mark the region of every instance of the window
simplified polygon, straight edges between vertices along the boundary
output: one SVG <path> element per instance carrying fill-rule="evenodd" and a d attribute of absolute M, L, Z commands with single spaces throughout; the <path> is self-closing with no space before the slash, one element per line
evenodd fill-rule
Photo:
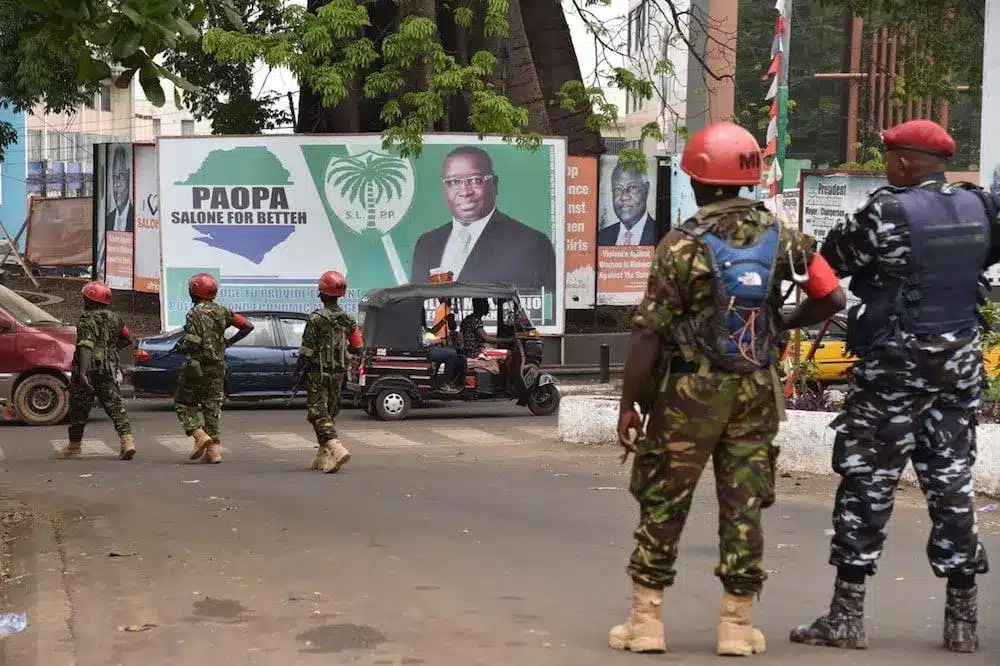
<path fill-rule="evenodd" d="M 153 136 L 157 137 L 161 136 L 161 119 L 157 118 L 152 119 Z"/>
<path fill-rule="evenodd" d="M 254 326 L 254 330 L 246 337 L 234 345 L 237 347 L 275 347 L 276 343 L 271 323 L 269 319 L 265 317 L 247 317 L 248 321 Z M 233 328 L 228 328 L 225 334 L 227 339 L 236 334 L 237 329 Z"/>
<path fill-rule="evenodd" d="M 184 136 L 190 136 L 194 135 L 194 120 L 181 119 L 181 134 Z"/>
<path fill-rule="evenodd" d="M 298 348 L 301 344 L 302 337 L 306 324 L 306 319 L 290 318 L 279 318 L 278 322 L 282 332 L 283 342 L 284 346 L 290 348 Z"/>
<path fill-rule="evenodd" d="M 110 86 L 102 85 L 99 92 L 100 98 L 100 111 L 107 112 L 111 112 L 111 91 Z"/>
<path fill-rule="evenodd" d="M 36 162 L 42 160 L 42 132 L 39 130 L 29 130 L 28 135 L 28 149 L 29 161 Z"/>

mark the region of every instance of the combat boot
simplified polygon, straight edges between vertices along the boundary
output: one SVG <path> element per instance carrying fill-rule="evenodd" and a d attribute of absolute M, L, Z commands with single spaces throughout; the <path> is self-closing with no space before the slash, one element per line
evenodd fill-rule
<path fill-rule="evenodd" d="M 134 438 L 132 434 L 126 434 L 121 436 L 119 459 L 124 460 L 130 460 L 134 457 L 136 450 L 134 443 Z"/>
<path fill-rule="evenodd" d="M 326 442 L 323 446 L 321 450 L 325 449 L 327 453 L 321 460 L 318 469 L 324 473 L 337 473 L 341 467 L 350 460 L 351 456 L 349 452 L 338 439 L 334 438 Z M 324 455 L 321 452 L 320 456 Z"/>
<path fill-rule="evenodd" d="M 190 460 L 197 460 L 202 457 L 207 455 L 207 450 L 213 439 L 200 427 L 191 434 L 194 439 L 195 445 L 189 457 Z"/>
<path fill-rule="evenodd" d="M 633 581 L 633 599 L 629 617 L 625 623 L 612 628 L 609 635 L 609 646 L 614 649 L 642 653 L 661 653 L 665 651 L 665 639 L 661 616 L 663 597 L 663 589 L 648 588 Z"/>
<path fill-rule="evenodd" d="M 977 589 L 974 585 L 971 589 L 959 589 L 948 586 L 946 593 L 946 600 L 943 636 L 944 648 L 952 652 L 963 653 L 975 653 L 978 649 L 977 622 Z"/>
<path fill-rule="evenodd" d="M 222 462 L 221 447 L 221 440 L 215 439 L 210 441 L 205 450 L 202 460 L 210 464 L 217 464 Z"/>
<path fill-rule="evenodd" d="M 71 459 L 80 457 L 82 454 L 82 442 L 78 441 L 74 442 L 70 441 L 66 446 L 61 448 L 56 451 L 56 457 L 63 459 Z"/>
<path fill-rule="evenodd" d="M 325 443 L 318 446 L 317 452 L 311 462 L 310 467 L 311 470 L 316 470 L 320 469 L 326 459 L 330 457 L 331 452 Z"/>
<path fill-rule="evenodd" d="M 865 593 L 865 585 L 848 583 L 838 579 L 835 584 L 835 589 L 828 614 L 817 619 L 811 624 L 798 626 L 791 630 L 789 638 L 791 642 L 817 646 L 835 647 L 845 649 L 867 649 L 868 645 L 863 621 Z"/>
<path fill-rule="evenodd" d="M 717 654 L 723 656 L 748 656 L 766 652 L 766 644 L 764 635 L 760 630 L 752 626 L 750 612 L 753 601 L 753 596 L 737 596 L 726 593 L 722 598 L 717 629 Z"/>

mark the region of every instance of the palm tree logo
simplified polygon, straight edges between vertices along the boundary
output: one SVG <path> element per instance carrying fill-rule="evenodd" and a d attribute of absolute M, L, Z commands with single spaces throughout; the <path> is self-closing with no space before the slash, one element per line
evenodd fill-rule
<path fill-rule="evenodd" d="M 359 214 L 349 214 L 341 217 L 345 224 L 357 232 L 375 230 L 384 234 L 397 224 L 401 216 L 393 209 L 403 202 L 410 179 L 410 170 L 408 160 L 370 151 L 360 154 L 331 160 L 326 171 L 325 180 L 327 194 L 333 208 L 353 208 L 355 213 L 363 213 L 363 226 L 359 225 Z M 403 208 L 408 208 L 409 201 L 405 201 Z M 341 206 L 332 205 L 338 199 Z"/>

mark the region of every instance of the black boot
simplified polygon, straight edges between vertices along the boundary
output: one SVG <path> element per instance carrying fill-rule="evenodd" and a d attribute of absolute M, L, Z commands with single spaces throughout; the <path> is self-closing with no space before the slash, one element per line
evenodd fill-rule
<path fill-rule="evenodd" d="M 943 634 L 944 648 L 950 651 L 960 653 L 975 653 L 978 648 L 977 623 L 977 588 L 959 589 L 948 586 Z"/>
<path fill-rule="evenodd" d="M 863 622 L 865 591 L 865 585 L 848 583 L 838 579 L 835 583 L 835 589 L 828 614 L 817 619 L 811 624 L 798 626 L 791 630 L 789 640 L 794 643 L 850 649 L 867 649 L 868 645 Z"/>

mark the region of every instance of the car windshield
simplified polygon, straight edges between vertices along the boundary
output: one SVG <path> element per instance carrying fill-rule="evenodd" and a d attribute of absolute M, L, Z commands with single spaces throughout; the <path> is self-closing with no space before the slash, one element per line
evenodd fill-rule
<path fill-rule="evenodd" d="M 15 292 L 8 288 L 0 285 L 0 306 L 20 323 L 24 325 L 44 325 L 61 324 L 61 321 Z"/>

